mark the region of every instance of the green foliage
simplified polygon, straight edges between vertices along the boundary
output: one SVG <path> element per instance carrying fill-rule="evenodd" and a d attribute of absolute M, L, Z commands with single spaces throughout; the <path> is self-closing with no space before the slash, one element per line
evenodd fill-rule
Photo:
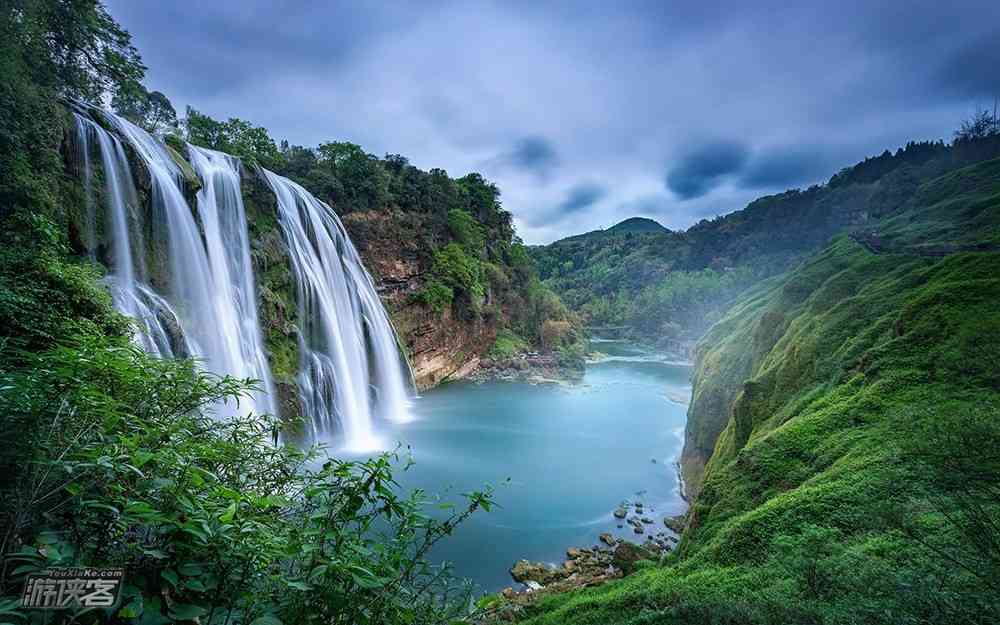
<path fill-rule="evenodd" d="M 489 491 L 470 493 L 464 506 L 443 519 L 427 515 L 427 497 L 419 491 L 403 497 L 393 479 L 393 455 L 355 463 L 329 458 L 320 450 L 273 444 L 279 424 L 271 417 L 256 415 L 219 420 L 210 415 L 215 405 L 237 401 L 251 388 L 249 382 L 200 374 L 190 362 L 153 360 L 127 341 L 83 335 L 40 354 L 29 352 L 17 356 L 24 365 L 0 376 L 5 425 L 33 423 L 20 434 L 31 442 L 31 458 L 6 474 L 3 552 L 6 563 L 0 585 L 4 598 L 19 594 L 24 575 L 47 566 L 112 566 L 126 568 L 125 599 L 117 618 L 162 622 L 185 621 L 199 616 L 202 622 L 217 623 L 435 623 L 466 613 L 469 595 L 444 570 L 425 561 L 426 551 L 472 513 L 492 507 Z M 112 614 L 97 612 L 62 615 L 79 623 L 106 622 Z M 43 622 L 47 614 L 17 614 L 28 622 Z"/>
<path fill-rule="evenodd" d="M 434 253 L 434 263 L 432 269 L 432 275 L 439 279 L 442 283 L 459 293 L 474 301 L 484 295 L 485 290 L 481 280 L 481 266 L 477 259 L 467 254 L 463 248 L 458 243 L 452 242 Z"/>
<path fill-rule="evenodd" d="M 836 173 L 826 185 L 793 190 L 756 199 L 742 210 L 701 222 L 682 232 L 665 231 L 645 222 L 635 224 L 629 220 L 609 229 L 575 236 L 531 249 L 541 278 L 592 325 L 627 325 L 637 337 L 652 341 L 670 339 L 697 340 L 746 287 L 787 270 L 809 253 L 825 245 L 835 234 L 903 212 L 912 202 L 920 185 L 963 166 L 1000 156 L 1000 135 L 979 129 L 970 139 L 957 138 L 951 146 L 940 142 L 911 142 L 894 153 L 888 151 Z M 980 116 L 968 123 L 978 128 L 993 127 Z"/>
<path fill-rule="evenodd" d="M 118 26 L 98 1 L 81 1 L 13 0 L 0 6 L 0 89 L 0 169 L 0 219 L 20 209 L 40 213 L 58 221 L 59 185 L 62 162 L 59 153 L 64 115 L 59 104 L 59 97 L 70 97 L 96 102 L 107 93 L 115 93 L 141 80 L 145 69 L 130 42 L 129 35 Z"/>
<path fill-rule="evenodd" d="M 221 122 L 199 112 L 189 106 L 184 123 L 187 140 L 193 144 L 229 153 L 240 158 L 249 166 L 259 165 L 271 169 L 281 169 L 284 164 L 284 156 L 266 130 L 238 118 L 231 118 L 225 122 Z"/>
<path fill-rule="evenodd" d="M 135 82 L 118 91 L 112 99 L 112 106 L 117 113 L 151 133 L 160 135 L 177 129 L 178 123 L 176 112 L 169 100 L 165 95 L 158 91 L 148 91 L 142 84 Z"/>
<path fill-rule="evenodd" d="M 470 213 L 461 209 L 453 209 L 448 212 L 448 226 L 457 243 L 463 247 L 469 254 L 478 255 L 484 246 L 484 227 L 477 222 Z"/>
<path fill-rule="evenodd" d="M 697 493 L 680 546 L 666 564 L 595 589 L 549 597 L 534 605 L 525 622 L 570 625 L 586 623 L 994 623 L 1000 616 L 996 580 L 1000 574 L 997 529 L 1000 518 L 1000 467 L 996 449 L 1000 434 L 1000 342 L 995 339 L 1000 322 L 1000 252 L 994 239 L 1000 215 L 1000 160 L 955 171 L 919 188 L 914 205 L 878 226 L 879 254 L 844 236 L 786 275 L 764 281 L 746 292 L 698 346 L 694 397 L 689 416 L 687 445 L 708 445 L 711 458 L 699 484 L 686 469 L 687 486 Z"/>
<path fill-rule="evenodd" d="M 508 358 L 528 350 L 530 346 L 528 342 L 510 330 L 505 329 L 498 332 L 496 339 L 489 353 L 490 357 L 497 358 Z"/>
<path fill-rule="evenodd" d="M 428 306 L 437 313 L 440 314 L 448 307 L 452 304 L 454 297 L 454 290 L 449 286 L 436 279 L 432 278 L 425 283 L 421 290 L 417 295 L 417 300 Z"/>

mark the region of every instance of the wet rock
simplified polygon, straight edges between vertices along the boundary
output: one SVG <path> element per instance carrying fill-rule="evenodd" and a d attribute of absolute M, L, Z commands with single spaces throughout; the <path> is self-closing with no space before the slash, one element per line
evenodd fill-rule
<path fill-rule="evenodd" d="M 645 531 L 642 525 L 637 524 L 633 526 L 633 529 L 634 533 L 639 534 L 643 534 Z"/>
<path fill-rule="evenodd" d="M 624 508 L 620 507 L 614 511 L 614 517 L 620 519 L 624 519 L 627 515 L 627 510 Z"/>
<path fill-rule="evenodd" d="M 609 533 L 602 533 L 599 537 L 602 542 L 609 546 L 614 546 L 617 542 L 613 535 Z"/>
<path fill-rule="evenodd" d="M 612 563 L 614 567 L 620 570 L 626 575 L 635 571 L 635 562 L 646 559 L 654 559 L 654 554 L 636 544 L 625 541 L 621 541 L 616 547 L 613 554 Z"/>
<path fill-rule="evenodd" d="M 554 569 L 543 563 L 534 563 L 524 560 L 520 560 L 509 571 L 513 579 L 518 582 L 523 583 L 530 581 L 534 581 L 544 585 L 548 584 L 564 576 L 565 572 Z"/>
<path fill-rule="evenodd" d="M 686 515 L 680 515 L 676 516 L 669 516 L 664 518 L 664 523 L 666 527 L 678 534 L 682 533 L 686 524 L 687 519 Z"/>
<path fill-rule="evenodd" d="M 653 519 L 652 519 L 648 517 L 641 517 L 641 522 L 645 524 L 652 524 L 654 523 Z"/>

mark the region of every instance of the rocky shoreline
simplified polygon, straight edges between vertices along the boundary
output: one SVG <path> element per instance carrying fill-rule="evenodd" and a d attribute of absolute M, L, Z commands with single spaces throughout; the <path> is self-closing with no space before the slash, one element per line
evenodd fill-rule
<path fill-rule="evenodd" d="M 483 358 L 479 361 L 478 366 L 467 378 L 477 382 L 496 381 L 517 381 L 535 384 L 557 384 L 569 382 L 577 382 L 582 379 L 585 369 L 584 363 L 567 362 L 555 354 L 544 354 L 536 352 L 526 352 L 507 358 Z"/>
<path fill-rule="evenodd" d="M 542 562 L 518 561 L 509 571 L 513 580 L 523 586 L 520 590 L 508 586 L 499 594 L 488 598 L 482 623 L 513 620 L 529 605 L 546 594 L 566 592 L 578 588 L 596 586 L 611 580 L 622 578 L 648 566 L 653 566 L 678 545 L 687 520 L 687 515 L 665 516 L 661 519 L 662 526 L 646 514 L 647 510 L 642 502 L 623 502 L 613 513 L 621 529 L 625 523 L 631 526 L 636 535 L 648 535 L 642 545 L 618 538 L 608 532 L 599 534 L 599 543 L 589 547 L 572 547 L 566 550 L 565 560 L 558 566 Z"/>

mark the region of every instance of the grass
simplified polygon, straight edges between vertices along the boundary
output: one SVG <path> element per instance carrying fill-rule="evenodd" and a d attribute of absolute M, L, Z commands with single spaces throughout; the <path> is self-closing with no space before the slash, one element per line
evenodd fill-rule
<path fill-rule="evenodd" d="M 937 259 L 920 253 L 922 244 L 963 246 L 994 242 L 1000 218 L 1000 161 L 992 161 L 952 173 L 920 189 L 917 203 L 884 225 L 894 253 L 875 254 L 843 236 L 787 275 L 767 281 L 746 294 L 701 342 L 687 444 L 712 449 L 691 514 L 691 523 L 678 549 L 659 566 L 597 588 L 544 597 L 521 615 L 524 623 L 557 625 L 671 623 L 994 623 L 1000 614 L 1000 602 L 979 573 L 992 563 L 976 554 L 961 524 L 949 522 L 961 505 L 960 492 L 943 491 L 939 479 L 912 450 L 927 445 L 933 431 L 959 435 L 984 422 L 989 433 L 976 444 L 956 447 L 949 456 L 970 456 L 973 466 L 988 467 L 1000 422 L 1000 252 L 959 252 Z M 983 509 L 988 518 L 997 519 L 996 501 Z"/>

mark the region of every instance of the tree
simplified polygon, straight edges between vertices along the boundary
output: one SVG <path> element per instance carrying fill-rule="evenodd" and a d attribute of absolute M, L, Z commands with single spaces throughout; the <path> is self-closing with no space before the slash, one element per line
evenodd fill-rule
<path fill-rule="evenodd" d="M 163 134 L 177 129 L 178 121 L 175 109 L 165 95 L 158 91 L 149 91 L 141 84 L 136 82 L 129 84 L 118 90 L 112 100 L 112 106 L 117 113 L 153 134 Z"/>
<path fill-rule="evenodd" d="M 995 107 L 992 112 L 985 108 L 977 110 L 968 120 L 963 120 L 960 127 L 955 133 L 955 138 L 956 142 L 968 142 L 1000 135 L 1000 120 Z"/>
<path fill-rule="evenodd" d="M 358 145 L 348 142 L 329 142 L 320 144 L 317 150 L 318 163 L 311 178 L 315 182 L 316 190 L 332 205 L 343 212 L 371 210 L 384 207 L 389 201 L 389 176 L 385 168 L 377 158 L 367 153 Z"/>
<path fill-rule="evenodd" d="M 258 165 L 274 170 L 283 170 L 285 166 L 285 154 L 279 149 L 264 127 L 255 126 L 250 122 L 237 118 L 231 118 L 225 122 L 220 122 L 188 106 L 185 122 L 186 139 L 193 144 L 231 154 L 240 158 L 249 166 Z"/>

